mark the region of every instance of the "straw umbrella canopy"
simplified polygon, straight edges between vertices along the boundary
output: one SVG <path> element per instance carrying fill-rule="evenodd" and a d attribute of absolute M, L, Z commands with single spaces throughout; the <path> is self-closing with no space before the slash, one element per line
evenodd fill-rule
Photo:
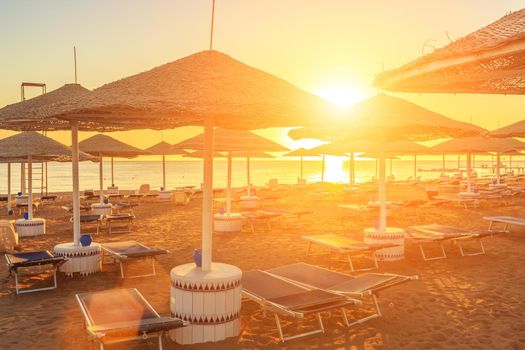
<path fill-rule="evenodd" d="M 164 141 L 158 143 L 144 150 L 153 155 L 161 155 L 162 157 L 163 186 L 162 187 L 165 191 L 166 187 L 166 176 L 165 155 L 184 155 L 189 153 L 183 150 L 173 148 L 170 144 Z"/>
<path fill-rule="evenodd" d="M 500 94 L 525 94 L 525 8 L 506 15 L 493 23 L 428 54 L 398 68 L 379 74 L 373 84 L 379 88 L 392 91 L 415 92 L 479 93 Z"/>
<path fill-rule="evenodd" d="M 294 150 L 283 155 L 281 156 L 284 157 L 300 157 L 300 178 L 302 181 L 303 177 L 303 158 L 306 156 L 314 156 L 318 157 L 320 155 L 317 153 L 313 153 L 308 149 L 303 148 L 299 148 Z"/>
<path fill-rule="evenodd" d="M 293 129 L 288 134 L 293 138 L 314 138 L 329 140 L 334 138 L 355 137 L 362 139 L 374 140 L 380 148 L 379 177 L 380 222 L 378 232 L 387 233 L 386 189 L 386 169 L 384 156 L 387 150 L 387 141 L 397 141 L 401 140 L 424 141 L 438 138 L 476 135 L 484 133 L 484 129 L 471 124 L 454 120 L 402 99 L 383 94 L 380 94 L 362 101 L 349 108 L 345 117 L 338 123 L 327 129 L 313 128 Z"/>
<path fill-rule="evenodd" d="M 103 175 L 103 157 L 110 157 L 111 161 L 111 186 L 114 186 L 114 166 L 113 161 L 114 157 L 125 158 L 134 158 L 140 155 L 150 155 L 150 152 L 140 149 L 115 139 L 107 135 L 102 134 L 98 134 L 79 142 L 79 149 L 84 152 L 92 155 L 99 156 L 101 160 L 99 167 L 100 199 L 100 203 L 103 203 L 104 198 Z"/>
<path fill-rule="evenodd" d="M 262 151 L 277 152 L 288 151 L 288 149 L 280 144 L 249 131 L 241 130 L 236 130 L 221 128 L 214 128 L 214 149 L 218 151 L 228 152 L 227 177 L 227 207 L 226 214 L 231 215 L 231 182 L 232 170 L 231 172 L 233 152 L 238 151 L 245 151 L 247 162 L 247 195 L 251 197 L 250 168 L 250 158 L 253 152 L 264 152 Z M 185 149 L 200 150 L 204 149 L 204 134 L 200 134 L 173 145 L 174 148 Z"/>
<path fill-rule="evenodd" d="M 454 138 L 434 146 L 432 149 L 437 152 L 441 153 L 456 154 L 467 154 L 467 191 L 471 192 L 471 158 L 472 154 L 491 152 L 496 152 L 497 156 L 497 162 L 496 166 L 497 172 L 497 182 L 500 183 L 500 157 L 501 153 L 522 149 L 525 149 L 525 143 L 513 138 L 493 138 L 477 136 L 478 137 L 472 137 Z"/>
<path fill-rule="evenodd" d="M 11 129 L 33 130 L 72 129 L 73 149 L 76 153 L 77 133 L 79 129 L 89 131 L 147 129 L 165 129 L 188 125 L 205 125 L 205 147 L 203 209 L 202 270 L 211 271 L 212 193 L 213 159 L 213 125 L 238 129 L 247 129 L 300 126 L 315 124 L 320 116 L 328 116 L 333 113 L 333 107 L 327 102 L 281 79 L 237 61 L 222 53 L 211 50 L 201 52 L 136 75 L 107 84 L 82 97 L 55 105 L 51 108 L 35 110 L 28 122 L 26 115 L 12 115 L 9 121 L 0 120 L 0 127 Z M 78 197 L 74 200 L 75 243 L 78 247 L 80 229 Z M 78 185 L 78 167 L 73 166 L 74 187 Z"/>
<path fill-rule="evenodd" d="M 50 138 L 36 132 L 23 132 L 0 140 L 0 159 L 12 161 L 17 159 L 21 160 L 25 158 L 28 165 L 28 219 L 33 220 L 32 195 L 32 161 L 58 161 L 60 162 L 71 161 L 71 149 L 68 147 Z M 97 160 L 97 158 L 83 152 L 79 155 L 81 161 L 88 160 Z M 10 185 L 8 186 L 9 192 L 10 192 Z M 8 197 L 10 198 L 10 193 L 8 193 Z"/>

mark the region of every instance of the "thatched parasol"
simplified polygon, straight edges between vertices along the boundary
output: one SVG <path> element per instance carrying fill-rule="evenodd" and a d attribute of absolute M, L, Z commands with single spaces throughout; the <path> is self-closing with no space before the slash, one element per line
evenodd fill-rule
<path fill-rule="evenodd" d="M 204 149 L 208 152 L 204 162 L 202 269 L 208 272 L 211 268 L 212 197 L 212 177 L 213 125 L 237 129 L 253 129 L 269 127 L 285 127 L 311 125 L 319 121 L 320 115 L 325 122 L 333 110 L 329 103 L 263 71 L 250 67 L 224 54 L 210 50 L 192 55 L 139 74 L 107 84 L 80 98 L 33 111 L 29 119 L 25 114 L 14 114 L 0 120 L 0 126 L 9 129 L 32 130 L 71 129 L 74 151 L 76 147 L 78 130 L 95 131 L 144 129 L 165 129 L 188 125 L 205 125 Z M 77 246 L 80 232 L 79 201 L 75 197 L 74 210 L 74 238 Z M 78 191 L 78 168 L 73 166 L 74 191 Z"/>
<path fill-rule="evenodd" d="M 103 174 L 103 157 L 110 157 L 111 161 L 111 186 L 114 187 L 114 157 L 123 158 L 134 158 L 140 155 L 150 155 L 150 152 L 140 149 L 115 139 L 107 135 L 102 134 L 98 134 L 79 142 L 79 149 L 84 152 L 97 156 L 101 158 L 99 173 L 100 191 L 100 203 L 103 203 L 104 197 Z"/>
<path fill-rule="evenodd" d="M 105 85 L 80 98 L 67 100 L 54 106 L 33 111 L 30 119 L 22 115 L 10 115 L 8 120 L 1 120 L 0 125 L 5 121 L 11 122 L 10 128 L 26 129 L 69 129 L 69 121 L 76 121 L 82 131 L 109 131 L 139 129 L 165 129 L 188 125 L 203 125 L 204 121 L 212 119 L 215 126 L 227 127 L 233 129 L 252 129 L 281 126 L 299 126 L 315 123 L 319 117 L 333 112 L 332 106 L 320 98 L 304 91 L 283 80 L 233 59 L 229 56 L 216 51 L 203 51 L 141 73 Z"/>
<path fill-rule="evenodd" d="M 145 150 L 146 151 L 153 155 L 161 155 L 162 157 L 163 185 L 162 187 L 165 191 L 166 187 L 166 176 L 165 155 L 184 155 L 189 153 L 185 151 L 178 149 L 173 148 L 173 146 L 168 143 L 164 141 L 162 141 L 150 147 Z"/>
<path fill-rule="evenodd" d="M 312 153 L 310 150 L 303 148 L 299 148 L 283 155 L 281 156 L 284 157 L 300 157 L 300 180 L 303 180 L 303 158 L 306 156 L 313 156 L 317 157 L 321 154 L 316 153 Z"/>
<path fill-rule="evenodd" d="M 525 149 L 525 143 L 513 138 L 491 138 L 478 136 L 478 137 L 455 138 L 436 145 L 432 148 L 435 152 L 453 154 L 467 154 L 467 180 L 468 192 L 471 192 L 471 178 L 470 174 L 471 170 L 471 155 L 476 154 L 490 152 L 495 152 L 497 155 L 497 182 L 500 183 L 500 154 L 521 149 Z"/>
<path fill-rule="evenodd" d="M 0 140 L 0 158 L 10 162 L 16 161 L 17 159 L 27 161 L 28 167 L 28 203 L 32 203 L 32 161 L 57 161 L 62 162 L 71 161 L 72 156 L 70 148 L 50 138 L 36 132 L 22 132 Z M 80 155 L 80 161 L 91 160 L 93 161 L 98 159 L 88 154 L 82 152 Z M 33 215 L 33 210 L 32 205 L 28 205 L 28 219 L 32 221 Z M 8 186 L 8 204 L 10 196 L 10 186 Z M 8 181 L 10 184 L 10 168 L 8 174 Z"/>
<path fill-rule="evenodd" d="M 381 148 L 378 153 L 383 155 L 379 162 L 379 178 L 380 223 L 378 230 L 381 234 L 387 232 L 386 191 L 385 184 L 386 167 L 384 155 L 388 149 L 386 142 L 403 140 L 424 141 L 439 138 L 469 136 L 483 134 L 485 130 L 474 125 L 451 119 L 402 99 L 383 94 L 379 94 L 360 102 L 348 109 L 346 116 L 340 123 L 332 123 L 331 127 L 325 129 L 319 128 L 307 128 L 290 130 L 289 135 L 294 138 L 315 138 L 325 140 L 352 138 L 373 140 Z"/>
<path fill-rule="evenodd" d="M 289 151 L 288 149 L 280 144 L 249 131 L 241 130 L 235 130 L 220 128 L 214 128 L 214 149 L 218 151 L 224 151 L 228 152 L 228 164 L 227 187 L 227 207 L 226 214 L 231 215 L 231 166 L 233 154 L 240 151 L 245 151 L 247 162 L 247 195 L 251 197 L 250 168 L 250 159 L 255 153 L 253 152 L 258 152 L 261 157 L 271 157 L 262 151 L 275 152 Z M 204 149 L 204 133 L 183 141 L 173 146 L 174 148 L 200 150 Z M 241 157 L 238 152 L 236 157 Z"/>
<path fill-rule="evenodd" d="M 451 43 L 450 44 L 401 67 L 379 74 L 373 84 L 382 89 L 393 91 L 416 92 L 514 94 L 525 94 L 525 8 L 506 15 L 495 22 Z"/>

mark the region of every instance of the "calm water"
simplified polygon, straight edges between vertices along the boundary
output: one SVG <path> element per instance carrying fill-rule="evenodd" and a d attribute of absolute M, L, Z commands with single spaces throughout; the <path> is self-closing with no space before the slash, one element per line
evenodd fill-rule
<path fill-rule="evenodd" d="M 150 184 L 152 189 L 158 189 L 162 184 L 162 161 L 120 161 L 114 160 L 115 183 L 120 189 L 129 190 L 137 189 L 142 184 Z M 290 160 L 251 160 L 251 179 L 253 184 L 258 186 L 265 185 L 272 178 L 277 178 L 280 183 L 295 184 L 300 173 L 300 161 Z M 192 185 L 199 186 L 202 181 L 202 160 L 185 161 L 169 160 L 167 164 L 167 188 L 185 185 Z M 71 163 L 48 163 L 48 170 L 49 192 L 71 191 Z M 335 157 L 327 157 L 325 181 L 334 182 L 348 182 L 348 161 Z M 85 162 L 80 164 L 80 189 L 86 189 L 91 188 L 98 189 L 99 166 L 95 163 Z M 363 182 L 368 181 L 375 176 L 375 160 L 358 160 L 356 164 L 356 182 Z M 413 160 L 394 160 L 392 168 L 394 177 L 399 180 L 404 180 L 413 175 L 414 170 Z M 321 160 L 304 160 L 304 176 L 310 182 L 321 181 Z M 246 184 L 246 160 L 233 160 L 233 187 L 239 187 Z M 214 170 L 214 187 L 226 187 L 226 160 L 216 160 Z M 20 164 L 12 164 L 12 192 L 16 193 L 20 187 Z M 420 160 L 417 164 L 417 169 L 438 169 L 442 167 L 442 161 Z M 5 193 L 7 180 L 7 168 L 6 164 L 0 164 L 0 192 Z M 105 187 L 109 185 L 111 180 L 110 164 L 108 160 L 104 165 Z M 422 179 L 433 178 L 438 176 L 440 172 L 417 172 Z M 455 156 L 446 161 L 446 167 L 456 169 L 458 164 Z M 476 166 L 490 166 L 491 160 L 476 161 Z M 485 174 L 491 173 L 488 169 L 478 169 L 478 173 Z M 39 187 L 40 180 L 34 180 L 34 186 Z M 513 161 L 513 166 L 521 165 L 518 161 Z M 461 166 L 465 168 L 464 157 Z M 508 166 L 508 159 L 502 163 Z M 387 174 L 389 171 L 389 164 L 387 160 Z"/>

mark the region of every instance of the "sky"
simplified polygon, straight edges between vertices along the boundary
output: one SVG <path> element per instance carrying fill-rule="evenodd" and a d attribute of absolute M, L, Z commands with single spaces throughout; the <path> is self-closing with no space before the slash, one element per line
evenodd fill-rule
<path fill-rule="evenodd" d="M 441 0 L 437 1 L 397 0 L 354 1 L 350 0 L 216 0 L 214 36 L 214 48 L 250 65 L 282 78 L 303 89 L 331 100 L 344 107 L 377 93 L 372 84 L 375 75 L 383 69 L 395 68 L 448 43 L 496 20 L 509 12 L 525 7 L 525 0 Z M 74 81 L 73 46 L 77 46 L 78 82 L 92 90 L 104 84 L 207 49 L 209 44 L 211 0 L 143 0 L 79 1 L 75 0 L 33 1 L 16 1 L 0 0 L 0 107 L 20 100 L 20 82 L 46 82 L 48 91 Z M 430 94 L 395 94 L 451 118 L 474 123 L 488 129 L 494 129 L 525 118 L 522 96 Z M 162 140 L 173 143 L 202 132 L 197 126 L 163 131 L 134 131 L 111 133 L 114 137 L 138 147 L 148 147 Z M 257 132 L 293 148 L 308 145 L 291 141 L 286 135 L 286 130 L 269 129 Z M 61 142 L 70 143 L 68 131 L 49 134 Z M 26 96 L 31 97 L 40 93 L 39 89 L 27 89 Z M 13 133 L 8 131 L 0 131 L 0 138 Z M 81 132 L 80 140 L 93 134 Z"/>

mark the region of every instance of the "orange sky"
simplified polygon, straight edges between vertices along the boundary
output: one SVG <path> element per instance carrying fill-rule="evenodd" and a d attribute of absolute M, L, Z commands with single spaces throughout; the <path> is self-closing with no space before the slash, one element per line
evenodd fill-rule
<path fill-rule="evenodd" d="M 283 78 L 308 91 L 327 97 L 336 97 L 340 103 L 349 104 L 375 93 L 370 83 L 384 65 L 385 69 L 396 67 L 432 50 L 432 46 L 439 47 L 448 44 L 447 33 L 453 40 L 465 35 L 503 16 L 507 11 L 520 9 L 525 3 L 514 0 L 484 1 L 463 0 L 421 1 L 410 0 L 335 1 L 266 0 L 262 1 L 216 0 L 215 48 L 251 65 Z M 46 82 L 51 90 L 73 80 L 72 46 L 77 45 L 80 83 L 91 89 L 113 80 L 137 73 L 207 48 L 211 0 L 145 1 L 122 0 L 106 2 L 55 1 L 51 2 L 4 2 L 0 14 L 0 31 L 2 35 L 2 61 L 0 69 L 0 106 L 19 101 L 21 81 Z M 489 130 L 523 119 L 523 97 L 517 96 L 398 94 L 416 103 L 452 118 L 473 122 Z M 156 131 L 130 131 L 111 135 L 139 147 L 147 147 L 161 140 L 161 133 Z M 164 131 L 164 140 L 173 143 L 201 132 L 200 128 L 190 127 Z M 260 132 L 291 147 L 298 146 L 287 138 L 285 131 L 271 129 Z M 59 141 L 69 144 L 69 132 L 51 133 Z M 0 136 L 7 136 L 10 132 L 0 131 Z M 82 133 L 81 139 L 90 135 Z"/>

